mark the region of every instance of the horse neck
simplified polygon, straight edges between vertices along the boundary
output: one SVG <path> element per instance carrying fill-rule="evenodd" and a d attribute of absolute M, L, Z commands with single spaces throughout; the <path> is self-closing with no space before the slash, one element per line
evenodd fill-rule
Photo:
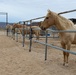
<path fill-rule="evenodd" d="M 56 26 L 58 30 L 69 30 L 74 29 L 74 24 L 69 20 L 62 17 L 56 17 L 55 22 L 55 26 Z M 61 38 L 67 35 L 66 34 L 65 32 L 61 32 L 59 33 Z"/>
<path fill-rule="evenodd" d="M 72 22 L 67 19 L 64 18 L 64 17 L 57 15 L 55 19 L 55 26 L 56 26 L 58 30 L 67 30 L 73 27 L 73 26 Z"/>

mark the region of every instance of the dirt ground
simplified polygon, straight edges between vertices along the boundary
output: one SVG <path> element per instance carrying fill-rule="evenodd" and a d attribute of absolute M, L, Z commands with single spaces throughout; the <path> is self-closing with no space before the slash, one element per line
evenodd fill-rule
<path fill-rule="evenodd" d="M 10 37 L 8 37 L 6 36 L 6 32 L 2 31 L 0 31 L 0 75 L 76 75 L 76 56 L 71 54 L 70 53 L 69 61 L 69 65 L 70 66 L 66 67 L 62 65 L 63 63 L 63 52 L 52 48 L 48 47 L 48 56 L 46 61 L 44 60 L 45 58 L 45 46 L 37 43 L 33 41 L 36 39 L 33 39 L 32 50 L 33 51 L 29 52 L 29 41 L 27 38 L 25 41 L 25 47 L 22 47 L 22 39 L 20 36 L 19 41 L 20 42 L 17 42 Z M 54 45 L 60 46 L 60 43 L 58 39 L 49 38 L 48 42 L 53 44 Z M 72 45 L 72 46 L 71 50 L 74 51 L 76 50 L 76 45 Z M 39 40 L 43 42 L 45 40 L 41 38 L 39 38 L 41 39 Z"/>

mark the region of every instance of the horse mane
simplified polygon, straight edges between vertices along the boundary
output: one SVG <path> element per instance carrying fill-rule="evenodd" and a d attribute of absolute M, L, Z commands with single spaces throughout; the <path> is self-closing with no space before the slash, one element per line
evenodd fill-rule
<path fill-rule="evenodd" d="M 63 25 L 67 27 L 66 28 L 72 27 L 74 24 L 73 22 L 65 18 L 60 15 L 58 15 L 62 24 L 65 24 Z"/>

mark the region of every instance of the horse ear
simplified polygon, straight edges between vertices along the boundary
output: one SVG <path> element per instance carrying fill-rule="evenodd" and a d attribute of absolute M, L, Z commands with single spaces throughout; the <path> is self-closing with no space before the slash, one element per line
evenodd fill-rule
<path fill-rule="evenodd" d="M 52 12 L 52 10 L 51 12 L 48 8 L 48 13 L 51 14 Z"/>
<path fill-rule="evenodd" d="M 49 9 L 47 10 L 49 13 L 53 12 L 49 10 Z"/>
<path fill-rule="evenodd" d="M 51 12 L 49 9 L 46 11 Z"/>

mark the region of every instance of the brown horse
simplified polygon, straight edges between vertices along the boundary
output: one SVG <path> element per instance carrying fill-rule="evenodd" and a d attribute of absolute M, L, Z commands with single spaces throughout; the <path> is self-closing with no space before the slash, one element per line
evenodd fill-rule
<path fill-rule="evenodd" d="M 49 10 L 48 11 L 48 12 L 44 20 L 41 24 L 40 28 L 43 30 L 45 30 L 51 26 L 54 25 L 56 26 L 58 30 L 76 30 L 76 28 L 74 24 L 72 23 L 73 22 L 61 16 L 56 13 Z M 60 32 L 59 34 L 61 39 L 61 44 L 62 48 L 69 50 L 70 50 L 71 46 L 71 44 L 76 44 L 76 33 L 72 33 L 66 32 L 68 33 L 64 32 Z M 68 61 L 69 53 L 65 52 L 63 52 L 64 57 L 64 61 L 63 65 L 68 66 Z"/>
<path fill-rule="evenodd" d="M 18 33 L 20 31 L 21 34 L 23 34 L 23 26 L 24 28 L 24 36 L 26 34 L 30 34 L 30 27 L 25 25 L 18 24 L 14 24 L 13 27 L 14 31 L 16 29 L 14 28 L 19 28 L 19 29 Z M 32 34 L 35 34 L 36 36 L 36 40 L 39 40 L 40 32 L 40 30 L 36 30 L 40 28 L 37 26 L 31 26 L 32 30 Z"/>

